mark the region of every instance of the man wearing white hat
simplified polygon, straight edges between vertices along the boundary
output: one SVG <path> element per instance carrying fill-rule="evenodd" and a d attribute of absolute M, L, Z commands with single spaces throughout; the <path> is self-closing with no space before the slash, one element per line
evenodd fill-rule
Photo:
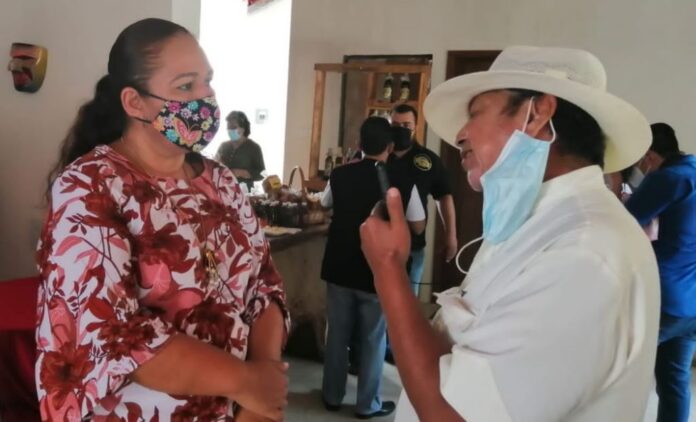
<path fill-rule="evenodd" d="M 387 200 L 391 221 L 370 217 L 361 228 L 362 246 L 374 274 L 376 289 L 385 312 L 395 357 L 405 389 L 397 410 L 396 421 L 595 421 L 642 421 L 653 377 L 659 314 L 659 280 L 654 254 L 642 230 L 603 183 L 602 171 L 615 172 L 631 165 L 643 155 L 650 144 L 650 128 L 644 116 L 630 104 L 606 92 L 606 73 L 598 59 L 586 51 L 556 48 L 510 47 L 500 54 L 489 71 L 469 74 L 446 81 L 432 91 L 425 103 L 425 116 L 431 128 L 446 141 L 460 147 L 471 185 L 484 189 L 483 243 L 461 287 L 442 292 L 437 299 L 441 307 L 432 325 L 423 317 L 410 290 L 404 267 L 408 254 L 408 234 L 398 192 L 390 190 Z"/>

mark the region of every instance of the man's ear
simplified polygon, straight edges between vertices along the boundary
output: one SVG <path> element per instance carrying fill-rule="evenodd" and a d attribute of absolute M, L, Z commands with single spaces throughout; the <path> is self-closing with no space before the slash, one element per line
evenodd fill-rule
<path fill-rule="evenodd" d="M 531 136 L 538 139 L 551 139 L 552 135 L 549 123 L 557 108 L 557 97 L 551 95 L 545 94 L 534 98 L 532 108 L 527 125 L 526 132 Z"/>
<path fill-rule="evenodd" d="M 131 87 L 126 87 L 122 89 L 120 97 L 121 104 L 127 116 L 147 120 L 151 120 L 151 116 L 147 116 L 147 111 L 145 102 L 142 96 L 138 91 Z"/>

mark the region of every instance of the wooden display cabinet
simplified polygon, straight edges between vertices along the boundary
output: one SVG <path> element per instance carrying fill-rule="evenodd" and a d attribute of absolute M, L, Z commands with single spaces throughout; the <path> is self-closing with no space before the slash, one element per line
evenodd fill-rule
<path fill-rule="evenodd" d="M 382 111 L 388 111 L 398 104 L 405 103 L 414 107 L 418 112 L 418 118 L 416 126 L 416 138 L 420 143 L 424 143 L 426 125 L 422 111 L 424 101 L 430 85 L 431 73 L 431 64 L 391 64 L 350 62 L 352 63 L 323 63 L 315 64 L 315 83 L 312 127 L 308 178 L 305 185 L 309 191 L 322 191 L 327 183 L 320 177 L 319 172 L 321 145 L 321 137 L 323 117 L 326 80 L 327 73 L 364 72 L 367 76 L 367 100 L 364 105 L 364 118 L 370 116 L 375 110 Z M 407 101 L 392 101 L 382 98 L 382 85 L 384 78 L 389 72 L 393 75 L 410 74 L 411 86 L 411 99 Z M 392 99 L 399 96 L 399 88 L 400 80 L 395 76 Z"/>

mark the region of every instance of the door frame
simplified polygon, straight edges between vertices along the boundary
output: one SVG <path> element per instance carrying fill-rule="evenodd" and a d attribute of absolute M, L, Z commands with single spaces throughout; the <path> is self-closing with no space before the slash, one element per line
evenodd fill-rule
<path fill-rule="evenodd" d="M 460 164 L 459 151 L 444 141 L 440 140 L 440 156 L 448 171 L 453 192 L 456 213 L 458 246 L 462 246 L 480 235 L 482 231 L 482 221 L 481 212 L 483 199 L 481 194 L 473 191 L 469 186 Z M 432 292 L 440 292 L 448 288 L 460 285 L 463 277 L 458 271 L 455 262 L 445 263 L 444 258 L 446 241 L 444 227 L 440 218 L 436 218 L 436 224 L 432 271 Z M 481 68 L 472 71 L 485 70 L 499 54 L 501 50 L 454 50 L 447 52 L 446 80 L 464 74 L 459 71 L 468 61 L 474 67 Z M 463 268 L 468 268 L 478 250 L 479 243 L 470 247 L 461 255 L 460 264 Z"/>

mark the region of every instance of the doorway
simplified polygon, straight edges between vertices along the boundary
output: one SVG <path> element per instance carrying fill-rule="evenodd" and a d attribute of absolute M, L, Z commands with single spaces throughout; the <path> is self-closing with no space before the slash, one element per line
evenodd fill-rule
<path fill-rule="evenodd" d="M 480 236 L 482 232 L 482 215 L 483 195 L 472 190 L 467 181 L 466 174 L 461 167 L 459 150 L 441 140 L 441 159 L 449 174 L 455 207 L 458 243 L 459 247 Z M 446 79 L 469 73 L 487 70 L 500 52 L 499 50 L 484 50 L 480 51 L 449 51 L 447 60 Z M 433 292 L 439 292 L 461 284 L 463 276 L 458 270 L 454 260 L 449 263 L 445 262 L 445 247 L 435 247 L 434 254 L 432 279 L 433 287 Z M 476 243 L 465 250 L 459 260 L 460 265 L 464 270 L 469 268 L 480 245 Z M 446 245 L 444 228 L 440 219 L 436 219 L 437 226 L 435 240 L 435 245 Z"/>

